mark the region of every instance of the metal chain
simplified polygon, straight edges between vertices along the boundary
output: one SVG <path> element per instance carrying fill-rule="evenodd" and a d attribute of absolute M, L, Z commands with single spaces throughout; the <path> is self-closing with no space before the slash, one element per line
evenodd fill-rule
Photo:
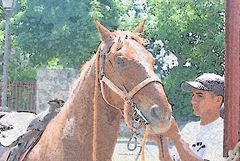
<path fill-rule="evenodd" d="M 127 144 L 127 147 L 129 151 L 134 151 L 137 147 L 137 142 L 138 144 L 137 137 L 139 134 L 139 132 L 138 134 L 136 130 L 132 130 L 132 135 L 129 140 Z M 133 147 L 130 146 L 133 145 Z"/>

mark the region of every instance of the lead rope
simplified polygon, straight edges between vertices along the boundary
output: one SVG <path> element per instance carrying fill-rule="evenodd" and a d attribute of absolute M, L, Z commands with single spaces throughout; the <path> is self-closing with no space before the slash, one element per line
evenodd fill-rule
<path fill-rule="evenodd" d="M 97 133 L 96 135 L 97 129 L 97 113 L 98 93 L 99 95 L 98 91 L 99 83 L 98 78 L 99 70 L 98 65 L 99 67 L 99 58 L 100 52 L 97 52 L 95 66 L 95 83 L 94 92 L 93 109 L 93 154 L 92 152 L 93 161 L 96 161 L 97 159 L 97 155 L 96 157 L 97 151 L 96 153 L 97 145 L 96 146 L 97 139 Z"/>
<path fill-rule="evenodd" d="M 162 156 L 161 157 L 163 160 L 165 158 L 164 151 L 163 147 L 164 149 L 163 144 L 163 137 L 164 136 L 160 135 L 160 142 L 158 146 L 159 148 L 159 152 L 161 149 L 162 154 L 158 154 Z M 160 156 L 159 157 L 160 159 Z"/>
<path fill-rule="evenodd" d="M 143 139 L 141 145 L 142 146 L 141 151 L 141 161 L 145 161 L 145 147 L 148 137 L 148 136 L 150 132 L 150 127 L 151 126 L 147 125 L 145 130 Z"/>
<path fill-rule="evenodd" d="M 147 125 L 145 130 L 144 137 L 142 142 L 141 157 L 141 161 L 145 161 L 145 146 L 148 138 L 148 134 L 149 135 L 151 130 L 149 125 Z M 160 140 L 158 141 L 157 142 L 159 149 L 159 158 L 165 159 L 163 158 L 165 158 L 164 154 L 163 145 L 163 140 L 162 140 L 163 138 L 162 137 L 164 136 L 160 135 Z"/>

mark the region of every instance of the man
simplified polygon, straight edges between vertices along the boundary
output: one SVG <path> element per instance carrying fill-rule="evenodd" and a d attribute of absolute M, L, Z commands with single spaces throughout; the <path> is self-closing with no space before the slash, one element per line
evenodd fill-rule
<path fill-rule="evenodd" d="M 165 139 L 168 138 L 172 140 L 175 146 L 173 150 L 175 154 L 170 154 L 171 157 L 169 158 L 168 152 L 165 148 L 166 161 L 173 160 L 180 161 L 201 161 L 206 160 L 215 161 L 219 161 L 223 160 L 223 120 L 220 116 L 220 112 L 221 106 L 224 100 L 224 78 L 218 75 L 211 73 L 205 73 L 197 78 L 192 82 L 184 82 L 181 84 L 181 88 L 186 91 L 192 92 L 192 105 L 194 114 L 200 118 L 200 121 L 196 122 L 190 122 L 183 128 L 181 132 L 179 130 L 175 120 L 173 118 L 171 126 L 167 132 L 163 135 Z M 163 142 L 166 144 L 166 141 Z M 166 145 L 163 147 L 167 147 Z"/>

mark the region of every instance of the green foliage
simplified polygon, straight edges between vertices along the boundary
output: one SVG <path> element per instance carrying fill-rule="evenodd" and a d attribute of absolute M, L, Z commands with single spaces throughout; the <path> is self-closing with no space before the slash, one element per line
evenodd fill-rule
<path fill-rule="evenodd" d="M 36 79 L 37 69 L 39 68 L 34 67 L 36 68 L 25 68 L 24 70 L 20 71 L 18 70 L 10 64 L 8 67 L 9 72 L 10 71 L 8 76 L 10 81 L 17 81 L 32 80 Z"/>
<path fill-rule="evenodd" d="M 11 20 L 12 49 L 18 48 L 18 52 L 15 52 L 12 57 L 9 64 L 9 79 L 27 79 L 35 76 L 37 68 L 40 64 L 57 67 L 72 67 L 77 68 L 87 61 L 91 55 L 95 53 L 97 46 L 100 41 L 98 32 L 93 20 L 93 16 L 97 17 L 107 27 L 112 30 L 116 29 L 119 23 L 118 19 L 125 14 L 128 8 L 127 5 L 122 5 L 122 0 L 116 0 L 112 1 L 106 0 L 92 0 L 94 1 L 82 0 L 78 1 L 74 0 L 65 1 L 61 0 L 48 0 L 44 1 L 30 0 L 19 0 Z M 3 18 L 3 13 L 0 9 L 0 15 L 1 21 L 0 26 L 1 30 L 0 34 L 1 40 L 3 40 L 4 28 L 5 24 Z M 24 65 L 20 63 L 24 61 Z"/>
<path fill-rule="evenodd" d="M 23 1 L 21 1 L 16 12 L 15 19 L 13 26 L 14 40 L 14 44 L 22 49 L 23 53 L 30 54 L 30 62 L 33 67 L 39 64 L 48 64 L 49 59 L 58 56 L 59 60 L 58 63 L 66 67 L 77 67 L 89 58 L 96 48 L 99 41 L 98 33 L 92 18 L 89 14 L 91 6 L 90 5 L 90 1 L 85 0 L 83 1 L 72 0 L 66 1 L 60 0 L 48 0 L 44 1 L 32 0 Z"/>
<path fill-rule="evenodd" d="M 196 117 L 193 116 L 191 105 L 191 94 L 190 92 L 186 92 L 181 89 L 180 86 L 181 83 L 187 80 L 193 80 L 195 76 L 196 70 L 194 67 L 179 67 L 171 69 L 171 72 L 163 81 L 166 92 L 168 96 L 169 101 L 172 105 L 173 109 L 173 116 L 178 120 L 182 122 L 186 122 L 190 120 L 196 120 Z"/>
<path fill-rule="evenodd" d="M 91 2 L 92 6 L 90 14 L 100 20 L 102 24 L 104 24 L 108 29 L 113 30 L 119 29 L 122 23 L 127 21 L 126 18 L 127 17 L 126 14 L 127 10 L 129 9 L 131 5 L 127 4 L 125 6 L 121 0 L 112 0 L 114 1 L 106 0 L 94 0 Z"/>
<path fill-rule="evenodd" d="M 149 34 L 151 38 L 155 39 L 160 39 L 164 42 L 166 50 L 171 50 L 178 58 L 180 65 L 183 65 L 188 58 L 193 65 L 199 65 L 199 60 L 209 61 L 208 57 L 213 58 L 213 55 L 218 56 L 223 55 L 224 43 L 223 39 L 224 17 L 224 7 L 223 0 L 213 1 L 206 0 L 198 1 L 179 0 L 177 1 L 161 1 L 149 0 L 149 9 L 148 13 L 149 19 L 148 24 L 148 28 L 146 33 Z"/>
<path fill-rule="evenodd" d="M 34 80 L 36 76 L 37 70 L 37 66 L 33 67 L 29 66 L 30 60 L 30 54 L 24 54 L 20 48 L 15 47 L 15 48 L 12 49 L 11 52 L 9 59 L 8 68 L 8 79 L 9 81 L 13 81 L 20 80 L 18 81 L 25 80 Z"/>
<path fill-rule="evenodd" d="M 145 33 L 152 43 L 157 40 L 162 40 L 164 44 L 164 48 L 167 54 L 171 52 L 177 56 L 179 65 L 170 70 L 164 72 L 164 82 L 170 101 L 174 103 L 175 108 L 174 113 L 177 118 L 183 121 L 187 119 L 193 119 L 189 94 L 180 90 L 180 83 L 185 80 L 194 80 L 199 75 L 205 72 L 212 72 L 220 74 L 223 74 L 224 50 L 224 0 L 218 0 L 214 1 L 204 0 L 199 1 L 191 0 L 179 0 L 175 1 L 161 0 L 148 0 L 148 15 L 147 28 Z M 188 67 L 183 66 L 188 62 L 192 65 Z M 153 54 L 158 55 L 159 53 L 155 51 Z M 156 72 L 163 72 L 159 70 Z"/>

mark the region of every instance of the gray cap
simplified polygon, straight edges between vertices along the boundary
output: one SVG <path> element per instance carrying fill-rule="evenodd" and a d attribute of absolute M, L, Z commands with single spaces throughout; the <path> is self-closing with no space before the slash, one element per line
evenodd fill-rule
<path fill-rule="evenodd" d="M 222 76 L 212 73 L 204 73 L 204 74 L 196 78 L 194 81 L 184 82 L 181 84 L 181 88 L 186 91 L 192 91 L 192 88 L 196 88 L 197 89 L 211 91 L 216 95 L 220 96 L 224 96 L 224 78 Z"/>

